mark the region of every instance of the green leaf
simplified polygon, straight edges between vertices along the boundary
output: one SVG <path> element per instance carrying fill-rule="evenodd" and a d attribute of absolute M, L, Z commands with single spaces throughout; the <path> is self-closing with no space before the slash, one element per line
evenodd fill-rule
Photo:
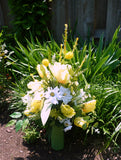
<path fill-rule="evenodd" d="M 23 122 L 24 121 L 20 120 L 18 121 L 17 122 L 15 128 L 16 132 L 18 132 L 21 128 L 23 124 Z"/>
<path fill-rule="evenodd" d="M 11 120 L 7 123 L 6 127 L 13 126 L 16 122 L 16 120 Z"/>
<path fill-rule="evenodd" d="M 51 137 L 51 146 L 54 150 L 58 151 L 56 150 L 62 150 L 64 147 L 64 131 L 62 126 L 58 126 L 54 125 L 52 128 Z"/>
<path fill-rule="evenodd" d="M 110 132 L 105 128 L 103 128 L 104 135 L 105 134 L 111 135 L 110 134 Z"/>
<path fill-rule="evenodd" d="M 10 117 L 15 118 L 19 118 L 23 115 L 19 112 L 15 112 L 11 114 Z"/>
<path fill-rule="evenodd" d="M 97 128 L 99 124 L 98 122 L 97 122 L 93 124 L 93 127 Z"/>
<path fill-rule="evenodd" d="M 43 126 L 45 125 L 49 117 L 52 105 L 50 102 L 45 101 L 44 104 L 43 108 L 41 112 L 41 118 Z"/>
<path fill-rule="evenodd" d="M 102 66 L 103 66 L 109 57 L 110 56 L 107 56 L 101 59 L 100 60 L 96 65 L 95 67 L 95 71 L 92 77 L 92 79 L 93 79 Z"/>
<path fill-rule="evenodd" d="M 85 130 L 87 129 L 87 123 L 85 123 L 84 125 L 83 123 L 82 129 Z"/>
<path fill-rule="evenodd" d="M 29 123 L 29 120 L 27 119 L 26 118 L 23 122 L 22 129 L 23 132 Z"/>

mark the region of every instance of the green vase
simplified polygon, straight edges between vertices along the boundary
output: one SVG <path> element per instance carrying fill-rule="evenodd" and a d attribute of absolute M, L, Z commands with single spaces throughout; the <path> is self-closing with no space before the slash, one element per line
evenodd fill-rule
<path fill-rule="evenodd" d="M 62 150 L 64 147 L 64 134 L 63 127 L 61 126 L 54 125 L 53 127 L 52 125 L 51 138 L 51 146 L 54 150 L 59 151 L 57 150 Z"/>

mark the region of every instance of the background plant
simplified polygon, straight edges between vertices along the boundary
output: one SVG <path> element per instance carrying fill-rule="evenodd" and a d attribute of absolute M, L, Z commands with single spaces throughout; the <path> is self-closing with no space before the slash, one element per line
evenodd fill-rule
<path fill-rule="evenodd" d="M 11 80 L 11 77 L 10 72 L 9 74 L 7 67 L 6 69 L 6 65 L 7 59 L 6 61 L 8 53 L 7 47 L 5 43 L 4 34 L 3 36 L 3 31 L 1 31 L 0 36 L 0 90 L 4 89 L 5 88 L 8 86 L 9 80 Z"/>
<path fill-rule="evenodd" d="M 121 84 L 119 80 L 114 81 L 103 77 L 103 81 L 101 78 L 100 80 L 98 79 L 97 83 L 96 83 L 91 86 L 92 92 L 96 97 L 97 99 L 97 106 L 96 110 L 97 116 L 97 125 L 100 131 L 100 133 L 107 137 L 108 141 L 105 146 L 107 148 L 112 140 L 117 146 L 116 140 L 117 141 L 119 135 L 121 130 L 121 124 L 120 126 L 121 118 L 121 97 L 120 99 L 121 91 L 120 93 Z M 96 128 L 91 128 L 93 129 L 92 131 Z"/>
<path fill-rule="evenodd" d="M 29 0 L 25 1 L 21 0 L 16 1 L 14 0 L 8 0 L 8 1 L 10 8 L 10 13 L 13 17 L 12 26 L 13 24 L 13 33 L 16 33 L 18 40 L 25 43 L 25 42 L 23 37 L 29 38 L 30 34 L 30 32 L 33 36 L 34 37 L 39 37 L 41 41 L 46 39 L 48 34 L 47 32 L 48 30 L 50 16 L 49 7 L 49 1 L 39 0 L 34 0 L 30 2 Z"/>
<path fill-rule="evenodd" d="M 76 67 L 78 65 L 77 62 L 82 63 L 84 57 L 86 57 L 86 59 L 84 63 L 83 68 L 85 70 L 84 74 L 88 82 L 94 81 L 97 78 L 102 75 L 106 75 L 107 76 L 109 75 L 120 66 L 120 59 L 121 53 L 120 55 L 121 50 L 120 46 L 120 42 L 116 41 L 118 40 L 118 35 L 120 27 L 118 27 L 115 32 L 113 36 L 112 40 L 109 44 L 105 46 L 105 42 L 104 41 L 103 36 L 101 37 L 98 45 L 95 45 L 93 40 L 88 46 L 85 42 L 81 47 L 78 43 L 78 45 L 75 49 L 74 53 L 74 57 L 70 62 L 72 65 Z M 9 59 L 9 65 L 11 65 L 12 63 L 13 72 L 17 72 L 22 75 L 25 76 L 29 74 L 34 72 L 34 68 L 42 61 L 43 57 L 50 59 L 51 56 L 48 55 L 58 55 L 60 50 L 60 46 L 51 38 L 51 41 L 47 41 L 43 43 L 43 44 L 39 42 L 39 40 L 34 41 L 33 36 L 31 36 L 31 41 L 26 40 L 27 42 L 27 47 L 23 46 L 16 38 L 16 41 L 18 45 L 19 46 L 15 48 L 11 46 L 11 50 L 14 50 L 14 54 L 8 57 Z M 69 52 L 72 48 L 76 40 L 70 43 L 72 44 L 71 45 L 67 42 L 67 49 Z M 62 44 L 64 43 L 63 41 Z"/>

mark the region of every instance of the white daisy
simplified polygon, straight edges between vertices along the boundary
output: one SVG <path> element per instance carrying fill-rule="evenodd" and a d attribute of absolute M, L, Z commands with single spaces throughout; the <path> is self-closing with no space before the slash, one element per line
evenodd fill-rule
<path fill-rule="evenodd" d="M 59 100 L 62 100 L 64 104 L 67 104 L 71 101 L 72 97 L 70 90 L 67 88 L 65 88 L 61 86 L 60 89 L 60 95 Z"/>
<path fill-rule="evenodd" d="M 72 122 L 71 124 L 70 119 L 65 119 L 64 124 L 65 127 L 72 126 Z"/>
<path fill-rule="evenodd" d="M 67 128 L 64 128 L 64 132 L 66 132 L 70 130 L 71 130 L 72 126 L 72 122 L 71 124 L 70 119 L 65 119 L 64 124 L 64 126 Z"/>
<path fill-rule="evenodd" d="M 44 97 L 49 101 L 47 102 L 51 102 L 53 104 L 58 104 L 59 97 L 60 97 L 59 93 L 59 89 L 60 88 L 56 87 L 53 89 L 52 87 L 48 87 L 48 90 L 45 92 Z"/>

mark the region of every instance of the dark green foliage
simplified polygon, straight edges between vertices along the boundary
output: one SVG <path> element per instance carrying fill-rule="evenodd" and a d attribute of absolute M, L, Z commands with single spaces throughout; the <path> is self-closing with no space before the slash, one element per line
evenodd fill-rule
<path fill-rule="evenodd" d="M 42 39 L 40 40 L 43 40 L 47 38 L 47 27 L 49 23 L 50 16 L 49 11 L 49 3 L 48 1 L 40 0 L 31 0 L 33 1 L 28 0 L 22 1 L 24 0 L 8 0 L 8 1 L 10 8 L 10 14 L 14 15 L 13 16 L 13 20 L 12 22 L 14 29 L 14 33 L 16 33 L 18 39 L 22 42 L 26 39 L 23 37 L 29 38 L 31 32 L 34 38 L 35 37 L 37 36 L 38 37 Z"/>

